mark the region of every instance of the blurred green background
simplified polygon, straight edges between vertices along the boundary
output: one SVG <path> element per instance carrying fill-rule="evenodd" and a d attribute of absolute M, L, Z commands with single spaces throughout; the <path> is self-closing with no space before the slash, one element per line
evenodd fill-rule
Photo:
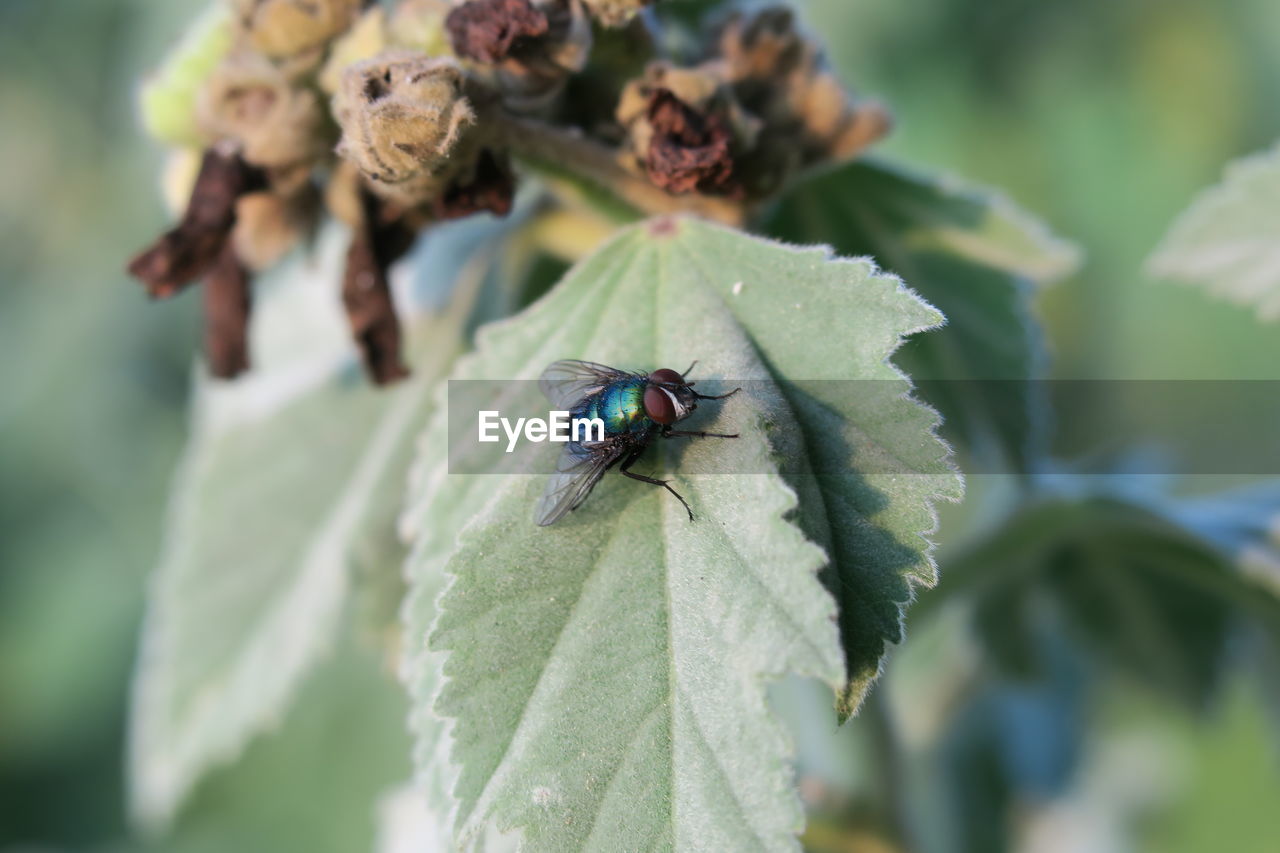
<path fill-rule="evenodd" d="M 252 747 L 246 761 L 203 785 L 175 838 L 151 843 L 127 840 L 121 776 L 126 700 L 147 572 L 159 549 L 168 480 L 182 444 L 190 358 L 199 342 L 197 297 L 152 306 L 121 271 L 125 259 L 167 223 L 156 188 L 162 153 L 137 131 L 134 87 L 202 4 L 189 0 L 3 0 L 0 4 L 0 576 L 0 849 L 360 850 L 374 831 L 373 798 L 409 771 L 397 689 L 355 650 L 345 653 L 309 686 L 297 721 Z M 1081 273 L 1043 295 L 1040 306 L 1054 353 L 1054 374 L 1065 377 L 1280 378 L 1280 335 L 1243 310 L 1144 279 L 1140 264 L 1176 214 L 1234 158 L 1265 148 L 1280 136 L 1280 2 L 1264 0 L 809 0 L 801 5 L 847 82 L 892 104 L 900 125 L 884 151 L 1002 189 L 1087 252 Z M 1087 753 L 1067 793 L 1054 795 L 1064 827 L 1034 850 L 1276 850 L 1280 837 L 1280 781 L 1267 704 L 1252 682 L 1239 682 L 1222 705 L 1196 717 L 1121 683 L 1086 708 L 1090 745 L 1138 737 L 1134 754 L 1098 747 Z M 1123 768 L 1097 769 L 1108 761 L 1156 767 L 1133 782 L 1166 777 L 1167 790 L 1131 793 L 1139 819 L 1114 828 L 1102 816 L 1125 795 Z M 918 628 L 904 653 L 942 643 L 958 627 L 941 620 Z M 1099 777 L 1122 789 L 1109 799 Z"/>

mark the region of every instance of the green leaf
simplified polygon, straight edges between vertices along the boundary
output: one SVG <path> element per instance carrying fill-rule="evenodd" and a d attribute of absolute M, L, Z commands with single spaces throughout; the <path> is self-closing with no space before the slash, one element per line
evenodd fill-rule
<path fill-rule="evenodd" d="M 1239 305 L 1254 306 L 1262 320 L 1280 320 L 1280 228 L 1280 147 L 1230 164 L 1221 183 L 1205 192 L 1179 217 L 1147 263 L 1150 275 L 1203 287 L 1218 297 Z"/>
<path fill-rule="evenodd" d="M 434 387 L 460 350 L 476 287 L 461 287 L 447 313 L 420 315 L 407 325 L 413 377 L 389 392 L 373 388 L 360 373 L 336 290 L 344 249 L 344 235 L 336 228 L 323 241 L 317 261 L 291 265 L 258 302 L 252 330 L 255 370 L 232 384 L 196 377 L 192 438 L 176 480 L 164 551 L 153 580 L 134 688 L 129 769 L 133 813 L 142 824 L 168 824 L 192 786 L 209 767 L 235 758 L 255 733 L 274 726 L 287 709 L 302 677 L 329 650 L 351 590 L 353 568 L 371 584 L 390 573 L 393 586 L 404 555 L 394 533 L 415 436 L 432 404 Z M 502 226 L 484 223 L 440 234 L 430 272 L 448 284 Z"/>
<path fill-rule="evenodd" d="M 813 178 L 787 194 L 767 221 L 766 232 L 795 243 L 827 243 L 843 256 L 869 256 L 887 270 L 897 274 L 948 318 L 945 329 L 912 339 L 895 359 L 921 385 L 919 394 L 945 416 L 946 434 L 990 464 L 1007 461 L 1017 470 L 1027 470 L 1041 450 L 1037 426 L 1043 402 L 1028 380 L 1038 378 L 1046 358 L 1037 323 L 1031 317 L 1030 303 L 1035 287 L 1069 275 L 1078 264 L 1075 249 L 1051 237 L 1043 226 L 999 196 L 946 179 L 920 177 L 892 164 L 863 160 Z"/>
<path fill-rule="evenodd" d="M 515 413 L 546 410 L 530 381 L 557 358 L 580 357 L 637 369 L 699 360 L 699 377 L 778 382 L 748 384 L 741 394 L 698 413 L 697 428 L 741 433 L 736 441 L 695 441 L 661 462 L 694 509 L 695 524 L 666 492 L 610 474 L 576 513 L 551 528 L 537 528 L 531 517 L 545 477 L 449 474 L 449 425 L 439 409 L 423 438 L 405 527 L 418 537 L 408 568 L 413 593 L 405 615 L 410 638 L 425 638 L 446 573 L 454 579 L 443 595 L 430 649 L 418 647 L 411 682 L 422 772 L 448 783 L 439 755 L 450 738 L 429 703 L 452 721 L 459 825 L 465 840 L 489 825 L 523 829 L 529 849 L 792 849 L 803 817 L 787 771 L 790 747 L 765 705 L 762 681 L 791 671 L 844 685 L 833 603 L 814 576 L 826 560 L 802 530 L 827 550 L 829 586 L 839 589 L 848 669 L 863 687 L 877 669 L 885 641 L 898 638 L 900 613 L 914 582 L 933 582 L 925 534 L 933 527 L 932 501 L 959 496 L 959 481 L 935 435 L 936 415 L 908 398 L 909 383 L 886 361 L 904 335 L 938 324 L 938 314 L 868 262 L 835 262 L 822 250 L 795 250 L 696 221 L 662 219 L 625 230 L 522 315 L 481 331 L 477 353 L 461 361 L 451 378 L 509 380 L 510 394 L 497 408 Z M 686 473 L 709 460 L 740 475 Z M 800 379 L 879 380 L 798 385 Z M 440 689 L 439 651 L 451 651 Z M 828 472 L 784 479 L 779 470 Z"/>

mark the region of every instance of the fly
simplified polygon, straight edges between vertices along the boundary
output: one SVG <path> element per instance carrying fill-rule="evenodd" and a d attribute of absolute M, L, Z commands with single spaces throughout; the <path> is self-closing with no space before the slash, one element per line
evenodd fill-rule
<path fill-rule="evenodd" d="M 738 393 L 739 389 L 717 396 L 699 394 L 685 378 L 694 365 L 682 374 L 666 367 L 649 373 L 627 372 L 596 363 L 566 359 L 552 364 L 541 375 L 539 386 L 555 408 L 571 411 L 571 418 L 599 418 L 604 424 L 604 439 L 599 441 L 568 442 L 534 514 L 538 525 L 551 525 L 581 504 L 607 470 L 616 465 L 624 476 L 664 488 L 680 500 L 692 522 L 693 513 L 685 499 L 665 480 L 648 477 L 630 470 L 655 436 L 737 438 L 737 434 L 730 435 L 673 429 L 673 425 L 689 416 L 696 409 L 698 400 L 720 400 Z"/>

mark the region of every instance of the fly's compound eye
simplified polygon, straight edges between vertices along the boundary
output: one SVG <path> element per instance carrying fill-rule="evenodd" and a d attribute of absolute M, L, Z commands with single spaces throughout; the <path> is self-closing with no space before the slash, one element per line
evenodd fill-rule
<path fill-rule="evenodd" d="M 672 369 L 662 368 L 652 372 L 649 376 L 651 382 L 665 384 L 684 385 L 684 377 L 680 374 Z"/>
<path fill-rule="evenodd" d="M 675 423 L 677 419 L 677 411 L 674 399 L 667 391 L 657 386 L 651 385 L 644 391 L 643 402 L 644 408 L 647 416 L 656 423 L 665 426 Z M 663 371 L 656 371 L 651 377 L 655 376 Z M 671 374 L 675 371 L 664 371 Z"/>

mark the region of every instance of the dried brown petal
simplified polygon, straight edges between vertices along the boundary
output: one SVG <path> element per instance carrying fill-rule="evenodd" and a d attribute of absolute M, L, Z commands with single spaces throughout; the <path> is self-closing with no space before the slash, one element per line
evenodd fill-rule
<path fill-rule="evenodd" d="M 334 102 L 334 112 L 343 132 L 339 153 L 358 168 L 379 194 L 409 207 L 436 198 L 452 176 L 450 169 L 469 164 L 464 144 L 467 133 L 477 118 L 464 92 L 464 73 L 454 60 L 428 58 L 409 51 L 391 51 L 347 69 Z"/>
<path fill-rule="evenodd" d="M 484 149 L 480 153 L 472 174 L 454 181 L 434 204 L 434 214 L 441 219 L 460 218 L 481 212 L 489 212 L 502 217 L 510 212 L 513 202 L 515 185 L 508 158 L 496 155 L 490 149 Z"/>
<path fill-rule="evenodd" d="M 375 384 L 384 385 L 406 377 L 410 372 L 401 359 L 402 333 L 394 305 L 387 275 L 390 265 L 412 246 L 414 234 L 398 220 L 387 221 L 383 203 L 366 191 L 362 197 L 363 212 L 362 221 L 354 230 L 343 281 L 342 297 L 354 338 L 359 346 L 367 374 Z"/>
<path fill-rule="evenodd" d="M 224 245 L 204 283 L 205 351 L 209 369 L 213 376 L 223 379 L 235 378 L 249 368 L 248 349 L 248 324 L 251 307 L 251 293 L 249 272 L 239 259 L 233 246 L 229 242 Z"/>
<path fill-rule="evenodd" d="M 458 56 L 489 64 L 496 64 L 531 47 L 531 40 L 548 34 L 549 24 L 546 14 L 529 0 L 469 0 L 450 12 L 445 22 L 454 50 Z"/>
<path fill-rule="evenodd" d="M 127 267 L 130 273 L 144 283 L 153 298 L 164 298 L 170 296 L 208 271 L 217 260 L 236 221 L 236 202 L 244 194 L 263 188 L 266 182 L 262 171 L 249 165 L 237 154 L 216 148 L 206 151 L 186 212 L 178 226 L 165 234 L 151 247 L 134 258 Z"/>
<path fill-rule="evenodd" d="M 483 65 L 476 71 L 498 90 L 507 109 L 520 114 L 540 113 L 553 104 L 571 75 L 583 69 L 590 57 L 593 40 L 591 21 L 580 0 L 471 0 L 451 10 L 447 25 L 455 53 Z"/>
<path fill-rule="evenodd" d="M 696 191 L 711 194 L 733 194 L 739 190 L 734 180 L 733 138 L 723 118 L 716 113 L 701 113 L 691 108 L 667 89 L 658 89 L 651 95 L 647 116 L 652 133 L 645 159 L 646 170 L 651 181 L 670 192 L 680 194 Z"/>

